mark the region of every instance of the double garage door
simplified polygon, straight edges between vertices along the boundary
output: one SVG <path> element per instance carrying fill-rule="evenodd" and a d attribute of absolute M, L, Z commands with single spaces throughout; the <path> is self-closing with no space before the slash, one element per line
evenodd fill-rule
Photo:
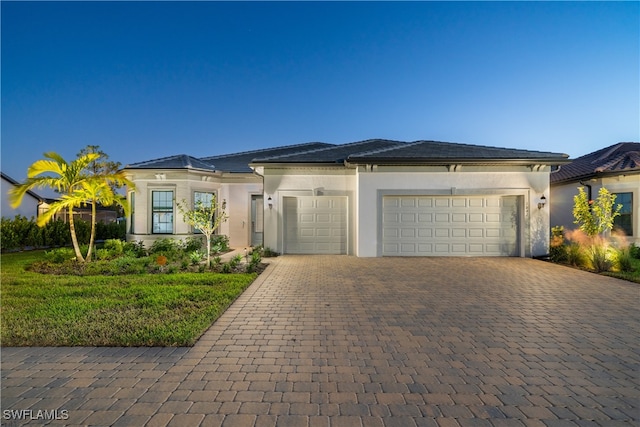
<path fill-rule="evenodd" d="M 303 197 L 284 197 L 283 201 L 284 207 L 284 252 L 291 254 L 347 254 L 347 197 L 315 196 L 305 196 Z"/>
<path fill-rule="evenodd" d="M 384 196 L 382 203 L 382 256 L 389 256 L 519 256 L 518 238 L 519 221 L 519 205 L 517 196 Z"/>
<path fill-rule="evenodd" d="M 404 196 L 384 196 L 382 200 L 381 224 L 382 256 L 520 256 L 519 243 L 520 205 L 518 196 Z M 347 197 L 313 196 L 298 197 L 284 197 L 284 252 L 291 254 L 347 254 L 348 218 Z"/>

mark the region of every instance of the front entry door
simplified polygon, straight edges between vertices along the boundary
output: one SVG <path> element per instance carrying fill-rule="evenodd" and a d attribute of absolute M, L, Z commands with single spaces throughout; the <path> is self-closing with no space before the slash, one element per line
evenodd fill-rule
<path fill-rule="evenodd" d="M 262 195 L 251 195 L 251 246 L 257 246 L 263 244 L 263 228 L 264 206 L 264 200 Z"/>

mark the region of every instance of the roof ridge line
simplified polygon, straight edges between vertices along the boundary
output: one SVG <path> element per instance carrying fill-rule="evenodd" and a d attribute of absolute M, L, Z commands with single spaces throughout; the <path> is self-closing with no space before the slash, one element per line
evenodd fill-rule
<path fill-rule="evenodd" d="M 327 144 L 335 147 L 335 144 L 318 141 L 316 142 L 309 142 L 289 145 L 272 147 L 259 149 L 255 150 L 249 150 L 240 152 L 230 153 L 219 155 L 200 157 L 199 159 L 205 161 L 202 159 L 209 159 L 229 157 L 233 157 L 253 153 L 257 153 L 264 152 L 272 150 L 292 148 L 303 147 L 308 145 L 317 144 Z"/>
<path fill-rule="evenodd" d="M 168 159 L 175 158 L 182 156 L 189 156 L 181 152 L 181 154 L 172 155 L 148 160 L 129 164 L 125 165 L 128 166 L 136 165 L 154 162 Z"/>
<path fill-rule="evenodd" d="M 396 145 L 390 147 L 380 148 L 380 149 L 354 153 L 349 155 L 348 157 L 360 155 L 365 155 L 382 153 L 388 151 L 393 150 L 397 148 L 401 145 L 405 147 L 408 147 L 414 144 L 416 142 L 406 142 L 393 140 L 381 139 L 375 139 L 378 141 L 387 141 L 396 144 Z M 367 141 L 373 141 L 372 139 Z"/>
<path fill-rule="evenodd" d="M 390 140 L 379 138 L 370 138 L 372 139 L 363 140 L 349 143 L 337 144 L 332 144 L 329 146 L 306 151 L 297 153 L 293 153 L 282 155 L 266 157 L 256 159 L 263 160 L 272 160 L 280 158 L 284 158 L 299 155 L 320 152 L 325 151 L 333 149 L 338 149 L 346 147 L 355 146 L 359 144 L 363 144 L 370 143 L 376 141 L 385 141 L 397 143 L 404 144 L 403 142 Z"/>

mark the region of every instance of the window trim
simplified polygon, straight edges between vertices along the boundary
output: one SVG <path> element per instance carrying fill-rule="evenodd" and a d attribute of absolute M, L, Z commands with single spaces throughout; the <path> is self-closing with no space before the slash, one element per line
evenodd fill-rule
<path fill-rule="evenodd" d="M 195 207 L 196 201 L 196 193 L 207 194 L 211 194 L 216 200 L 217 202 L 217 193 L 219 193 L 215 190 L 193 190 L 192 195 L 192 206 Z M 193 226 L 191 226 L 191 230 L 193 234 L 199 235 L 203 234 L 201 230 Z M 214 217 L 213 221 L 215 221 L 215 215 L 214 213 Z M 213 234 L 217 234 L 217 231 Z"/>
<path fill-rule="evenodd" d="M 616 196 L 616 200 L 614 205 L 614 209 L 619 204 L 621 204 L 617 198 L 622 194 L 630 196 L 629 206 L 629 213 L 622 213 L 614 219 L 614 225 L 613 229 L 620 229 L 624 231 L 627 237 L 631 237 L 635 235 L 636 231 L 634 228 L 634 199 L 634 191 L 619 191 L 617 192 L 611 192 Z M 616 224 L 616 220 L 622 217 L 623 215 L 630 218 L 629 223 L 630 231 Z"/>
<path fill-rule="evenodd" d="M 150 205 L 150 218 L 151 234 L 166 235 L 175 234 L 175 189 L 165 188 L 155 188 L 151 190 Z M 170 231 L 162 232 L 164 231 L 156 231 L 154 215 L 157 213 L 171 213 L 171 227 Z M 159 192 L 166 193 L 171 193 L 171 206 L 170 210 L 156 210 L 154 204 L 154 194 Z M 167 222 L 159 222 L 159 224 L 167 224 Z"/>

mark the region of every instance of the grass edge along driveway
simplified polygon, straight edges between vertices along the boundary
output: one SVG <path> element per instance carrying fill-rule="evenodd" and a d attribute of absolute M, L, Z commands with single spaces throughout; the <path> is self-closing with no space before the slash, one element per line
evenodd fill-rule
<path fill-rule="evenodd" d="M 257 277 L 257 273 L 245 274 L 190 273 L 95 276 L 45 275 L 24 270 L 28 264 L 42 257 L 42 251 L 1 254 L 0 256 L 1 276 L 0 313 L 1 318 L 0 345 L 4 347 L 13 346 L 191 346 L 231 304 Z"/>

